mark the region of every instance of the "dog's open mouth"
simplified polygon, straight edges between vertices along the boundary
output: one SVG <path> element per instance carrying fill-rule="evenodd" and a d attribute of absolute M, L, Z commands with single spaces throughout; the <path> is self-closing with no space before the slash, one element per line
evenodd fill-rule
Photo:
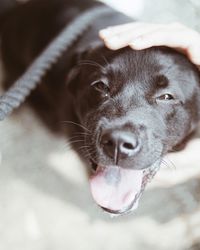
<path fill-rule="evenodd" d="M 94 173 L 90 176 L 90 185 L 91 191 L 93 198 L 98 205 L 107 212 L 111 214 L 118 214 L 118 215 L 127 213 L 136 209 L 138 205 L 139 199 L 147 183 L 153 178 L 159 167 L 160 163 L 156 162 L 154 165 L 149 168 L 144 170 L 135 170 L 121 167 L 116 165 L 110 166 L 100 166 L 96 165 L 96 169 Z M 93 164 L 93 170 L 95 167 L 93 162 Z"/>

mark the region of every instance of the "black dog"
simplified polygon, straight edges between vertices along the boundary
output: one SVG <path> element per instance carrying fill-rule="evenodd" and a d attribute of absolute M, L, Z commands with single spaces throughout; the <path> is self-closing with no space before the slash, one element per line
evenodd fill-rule
<path fill-rule="evenodd" d="M 71 137 L 80 133 L 80 145 L 74 143 L 74 147 L 85 160 L 92 165 L 94 172 L 90 178 L 91 190 L 96 203 L 110 213 L 120 214 L 136 208 L 139 195 L 146 177 L 145 171 L 153 168 L 160 163 L 163 156 L 167 153 L 183 146 L 196 127 L 200 118 L 200 96 L 199 73 L 195 66 L 190 63 L 185 56 L 173 50 L 162 47 L 149 49 L 141 51 L 134 51 L 129 48 L 113 51 L 107 49 L 98 37 L 98 30 L 107 26 L 132 21 L 127 17 L 113 10 L 112 14 L 95 20 L 88 31 L 82 35 L 74 45 L 62 57 L 59 61 L 47 75 L 37 89 L 30 96 L 29 101 L 45 123 L 55 131 L 62 131 L 61 121 L 67 121 L 68 127 L 67 135 Z M 25 71 L 27 67 L 61 29 L 84 10 L 103 3 L 87 0 L 33 0 L 14 8 L 1 18 L 1 48 L 5 72 L 4 86 L 8 87 Z"/>

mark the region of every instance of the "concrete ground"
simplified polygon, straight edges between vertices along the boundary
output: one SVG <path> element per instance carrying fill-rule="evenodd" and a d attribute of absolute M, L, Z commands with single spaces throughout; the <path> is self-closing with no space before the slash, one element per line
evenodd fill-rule
<path fill-rule="evenodd" d="M 166 156 L 167 168 L 164 164 L 160 171 L 148 188 L 142 198 L 138 209 L 134 214 L 112 219 L 97 208 L 93 202 L 89 191 L 87 178 L 82 164 L 75 153 L 68 148 L 66 139 L 56 137 L 48 132 L 28 107 L 23 107 L 17 114 L 10 117 L 0 124 L 0 250 L 7 250 L 147 250 L 200 250 L 200 139 L 194 139 L 183 152 Z M 106 0 L 114 2 L 115 6 L 146 21 L 165 22 L 179 20 L 199 30 L 200 20 L 199 21 L 200 4 L 198 0 L 167 0 L 163 1 L 155 0 L 139 0 L 123 1 Z"/>

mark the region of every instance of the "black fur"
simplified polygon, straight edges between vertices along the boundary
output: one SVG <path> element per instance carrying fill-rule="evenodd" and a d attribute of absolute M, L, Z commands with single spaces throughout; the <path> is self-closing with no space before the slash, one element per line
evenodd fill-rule
<path fill-rule="evenodd" d="M 36 90 L 32 93 L 28 101 L 37 112 L 40 117 L 53 131 L 66 133 L 70 137 L 79 132 L 84 132 L 84 136 L 80 135 L 83 141 L 72 146 L 85 158 L 99 164 L 106 165 L 119 164 L 123 167 L 139 169 L 146 168 L 150 166 L 168 152 L 183 145 L 189 136 L 196 127 L 200 118 L 200 96 L 199 73 L 195 66 L 183 55 L 171 49 L 162 47 L 136 51 L 126 48 L 116 51 L 112 51 L 106 48 L 103 43 L 98 37 L 98 30 L 109 25 L 124 23 L 131 21 L 131 19 L 113 10 L 113 14 L 103 18 L 97 18 L 92 24 L 90 29 L 82 35 L 74 45 L 63 56 L 43 80 Z M 88 0 L 33 0 L 25 4 L 20 5 L 9 12 L 6 19 L 4 18 L 1 24 L 1 49 L 5 73 L 4 87 L 8 87 L 22 74 L 33 60 L 67 23 L 85 10 L 93 6 L 102 4 Z M 114 146 L 109 144 L 109 150 L 105 151 L 105 140 L 102 144 L 104 133 L 112 133 L 117 130 L 121 134 L 128 133 L 133 135 L 140 147 L 138 151 L 128 157 L 119 153 L 117 158 L 111 153 Z M 81 124 L 81 127 L 67 122 L 63 126 L 63 121 L 70 121 Z M 79 150 L 79 146 L 87 146 Z M 169 100 L 163 99 L 165 94 L 170 94 L 164 97 Z"/>

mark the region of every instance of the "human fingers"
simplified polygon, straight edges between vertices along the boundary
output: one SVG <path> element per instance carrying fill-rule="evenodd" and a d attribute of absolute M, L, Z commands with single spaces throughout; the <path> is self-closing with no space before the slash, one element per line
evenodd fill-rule
<path fill-rule="evenodd" d="M 128 44 L 134 49 L 145 49 L 154 46 L 166 46 L 177 49 L 179 51 L 187 55 L 190 60 L 195 64 L 200 65 L 200 34 L 197 32 L 184 26 L 174 25 L 170 26 L 166 26 L 153 31 L 149 32 L 137 37 L 137 38 Z"/>
<path fill-rule="evenodd" d="M 145 35 L 145 34 L 158 29 L 161 25 L 148 24 L 140 23 L 135 23 L 130 25 L 125 27 L 125 28 L 121 26 L 122 27 L 117 28 L 115 27 L 108 32 L 102 34 L 100 30 L 100 37 L 104 40 L 105 44 L 108 48 L 116 50 L 117 49 L 119 49 L 128 45 L 138 37 Z M 114 29 L 114 32 L 111 31 Z"/>

